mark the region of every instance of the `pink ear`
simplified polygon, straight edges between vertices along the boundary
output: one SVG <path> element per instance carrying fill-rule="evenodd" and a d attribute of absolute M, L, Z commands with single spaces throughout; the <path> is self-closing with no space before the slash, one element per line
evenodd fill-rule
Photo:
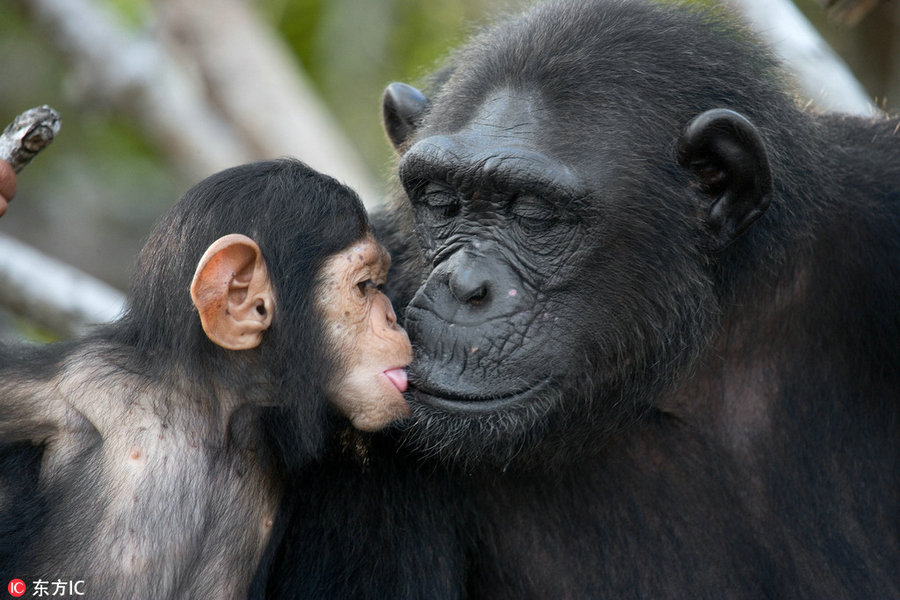
<path fill-rule="evenodd" d="M 275 307 L 274 291 L 270 282 L 266 266 L 258 246 L 251 238 L 241 234 L 229 234 L 213 242 L 198 263 L 191 287 L 191 296 L 195 306 L 198 310 L 203 328 L 210 340 L 224 348 L 234 350 L 245 350 L 258 346 L 264 333 L 272 323 Z"/>

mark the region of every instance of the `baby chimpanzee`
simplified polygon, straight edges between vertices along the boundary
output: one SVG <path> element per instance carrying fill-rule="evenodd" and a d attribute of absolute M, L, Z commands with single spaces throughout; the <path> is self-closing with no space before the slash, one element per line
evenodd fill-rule
<path fill-rule="evenodd" d="M 412 347 L 381 290 L 390 259 L 372 235 L 363 206 L 354 192 L 294 160 L 278 160 L 239 166 L 209 177 L 189 191 L 162 220 L 143 249 L 125 316 L 86 338 L 15 353 L 4 349 L 0 424 L 0 575 L 34 580 L 79 579 L 78 591 L 91 598 L 237 598 L 245 595 L 270 534 L 287 472 L 315 458 L 325 437 L 331 412 L 327 399 L 359 429 L 375 430 L 408 413 L 403 394 Z"/>

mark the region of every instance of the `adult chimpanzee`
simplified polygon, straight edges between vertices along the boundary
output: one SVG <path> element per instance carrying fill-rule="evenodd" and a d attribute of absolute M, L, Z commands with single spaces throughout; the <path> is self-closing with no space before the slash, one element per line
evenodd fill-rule
<path fill-rule="evenodd" d="M 121 320 L 83 340 L 31 350 L 10 359 L 0 373 L 1 503 L 0 574 L 34 581 L 83 580 L 74 590 L 93 598 L 244 598 L 271 532 L 287 473 L 317 456 L 329 423 L 325 399 L 331 397 L 357 428 L 378 428 L 409 412 L 401 392 L 406 388 L 404 368 L 411 359 L 409 340 L 397 323 L 390 302 L 379 290 L 390 264 L 386 252 L 373 239 L 361 201 L 351 190 L 295 161 L 283 160 L 246 165 L 221 172 L 193 187 L 162 221 L 143 250 L 127 313 Z"/>
<path fill-rule="evenodd" d="M 804 113 L 780 87 L 776 66 L 741 30 L 689 9 L 638 1 L 549 2 L 474 39 L 440 74 L 429 99 L 407 86 L 391 85 L 385 95 L 386 130 L 400 152 L 399 179 L 405 192 L 394 213 L 404 262 L 394 300 L 409 301 L 406 320 L 416 352 L 409 399 L 413 414 L 401 443 L 379 434 L 356 463 L 336 452 L 302 479 L 275 577 L 269 582 L 272 595 L 331 598 L 900 597 L 900 345 L 900 121 Z"/>

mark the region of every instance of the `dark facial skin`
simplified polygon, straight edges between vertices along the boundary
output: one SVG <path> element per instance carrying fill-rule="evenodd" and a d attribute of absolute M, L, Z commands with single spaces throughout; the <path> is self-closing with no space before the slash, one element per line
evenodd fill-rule
<path fill-rule="evenodd" d="M 500 88 L 490 93 L 460 128 L 426 127 L 402 159 L 398 170 L 418 222 L 417 231 L 430 272 L 407 310 L 407 326 L 419 349 L 413 369 L 413 405 L 422 422 L 441 423 L 444 433 L 425 426 L 412 434 L 428 444 L 453 444 L 447 440 L 465 439 L 466 446 L 487 449 L 504 460 L 541 436 L 561 407 L 561 397 L 568 396 L 565 419 L 604 419 L 604 429 L 614 430 L 643 409 L 641 396 L 623 407 L 617 400 L 632 378 L 642 378 L 649 393 L 665 375 L 665 369 L 636 373 L 631 365 L 657 363 L 675 369 L 685 335 L 703 335 L 703 301 L 709 301 L 708 274 L 688 255 L 666 266 L 655 260 L 655 250 L 666 247 L 656 219 L 635 219 L 633 215 L 653 209 L 614 194 L 626 173 L 583 171 L 581 162 L 561 160 L 564 154 L 545 142 L 554 128 L 539 94 Z M 668 314 L 662 304 L 646 309 L 646 297 L 673 297 L 672 303 L 690 306 L 690 310 Z M 586 357 L 598 368 L 594 383 L 581 376 Z M 619 152 L 612 144 L 592 151 L 591 160 Z M 597 192 L 600 181 L 613 191 Z M 630 258 L 636 254 L 642 257 L 641 267 Z"/>
<path fill-rule="evenodd" d="M 582 194 L 577 176 L 555 159 L 540 151 L 535 141 L 536 121 L 529 121 L 531 102 L 525 97 L 500 94 L 488 100 L 470 125 L 452 134 L 430 136 L 416 144 L 404 157 L 400 173 L 420 224 L 427 259 L 433 269 L 409 306 L 408 321 L 427 351 L 417 362 L 418 390 L 438 404 L 460 412 L 496 410 L 526 402 L 544 382 L 554 376 L 554 361 L 563 351 L 563 341 L 553 335 L 554 323 L 566 315 L 548 301 L 553 294 L 571 283 L 580 254 L 584 254 L 575 203 Z M 440 345 L 427 343 L 436 338 L 443 340 Z M 516 129 L 515 138 L 502 133 Z"/>
<path fill-rule="evenodd" d="M 532 99 L 500 93 L 484 103 L 477 117 L 459 131 L 428 136 L 413 146 L 400 163 L 401 179 L 413 205 L 426 261 L 433 268 L 407 309 L 407 327 L 421 349 L 414 367 L 415 399 L 428 412 L 453 417 L 460 427 L 474 434 L 467 441 L 468 445 L 498 438 L 481 434 L 483 425 L 506 413 L 518 417 L 504 420 L 513 435 L 541 420 L 555 401 L 550 389 L 559 387 L 562 366 L 568 361 L 565 337 L 557 335 L 559 320 L 573 317 L 568 308 L 552 302 L 553 293 L 570 285 L 580 253 L 584 255 L 575 204 L 581 194 L 577 176 L 559 162 L 538 149 Z"/>

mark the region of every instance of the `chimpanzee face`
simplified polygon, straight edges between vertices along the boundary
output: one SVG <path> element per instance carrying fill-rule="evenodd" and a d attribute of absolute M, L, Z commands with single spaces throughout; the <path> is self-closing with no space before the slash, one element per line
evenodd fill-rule
<path fill-rule="evenodd" d="M 359 430 L 378 430 L 394 420 L 409 414 L 409 408 L 402 395 L 407 386 L 406 367 L 413 358 L 408 335 L 399 325 L 390 301 L 380 290 L 386 278 L 390 262 L 389 254 L 370 234 L 326 260 L 320 272 L 317 294 L 318 308 L 323 317 L 327 341 L 336 349 L 340 363 L 328 389 L 333 401 Z"/>

